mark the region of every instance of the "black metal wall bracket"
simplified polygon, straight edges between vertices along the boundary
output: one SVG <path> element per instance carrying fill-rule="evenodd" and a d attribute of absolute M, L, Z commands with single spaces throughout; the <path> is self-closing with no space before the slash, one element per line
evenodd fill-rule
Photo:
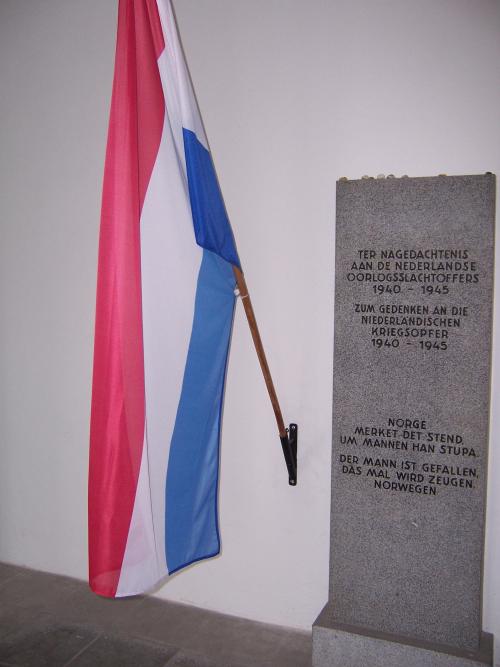
<path fill-rule="evenodd" d="M 281 443 L 289 477 L 289 484 L 293 486 L 297 486 L 297 452 L 298 432 L 298 428 L 297 424 L 292 423 L 287 430 L 287 435 L 283 436 L 280 436 Z"/>

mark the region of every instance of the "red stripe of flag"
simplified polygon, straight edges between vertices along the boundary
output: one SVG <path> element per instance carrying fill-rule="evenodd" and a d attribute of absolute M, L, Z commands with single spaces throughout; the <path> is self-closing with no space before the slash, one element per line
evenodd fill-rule
<path fill-rule="evenodd" d="M 140 246 L 140 214 L 161 139 L 165 108 L 157 61 L 164 47 L 161 25 L 155 0 L 119 0 L 117 45 L 103 189 L 98 267 L 94 365 L 90 439 L 89 490 L 89 581 L 94 592 L 111 597 L 116 594 L 134 503 L 142 454 L 145 424 L 144 358 L 143 351 Z"/>

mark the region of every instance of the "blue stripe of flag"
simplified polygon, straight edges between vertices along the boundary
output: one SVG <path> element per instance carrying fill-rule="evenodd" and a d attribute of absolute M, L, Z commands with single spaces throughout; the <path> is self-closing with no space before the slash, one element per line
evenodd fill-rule
<path fill-rule="evenodd" d="M 221 550 L 218 523 L 218 482 L 220 427 L 227 360 L 233 319 L 235 298 L 234 294 L 235 280 L 231 264 L 240 266 L 232 233 L 210 154 L 191 131 L 183 129 L 190 199 L 196 240 L 204 250 L 198 278 L 193 323 L 181 393 L 171 444 L 166 481 L 166 553 L 168 572 L 172 573 L 196 561 L 216 555 Z"/>

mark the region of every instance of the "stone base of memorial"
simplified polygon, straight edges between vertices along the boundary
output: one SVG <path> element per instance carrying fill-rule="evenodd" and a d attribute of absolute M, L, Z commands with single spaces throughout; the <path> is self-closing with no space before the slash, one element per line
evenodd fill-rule
<path fill-rule="evenodd" d="M 478 651 L 465 650 L 434 643 L 415 640 L 410 640 L 406 637 L 351 626 L 334 622 L 331 610 L 327 604 L 313 625 L 313 667 L 493 667 L 493 634 L 482 633 Z"/>
<path fill-rule="evenodd" d="M 313 627 L 313 667 L 476 667 L 493 664 L 491 636 L 483 634 L 481 621 L 490 398 L 493 284 L 495 175 L 341 181 L 337 185 L 334 351 L 330 579 L 328 603 Z"/>

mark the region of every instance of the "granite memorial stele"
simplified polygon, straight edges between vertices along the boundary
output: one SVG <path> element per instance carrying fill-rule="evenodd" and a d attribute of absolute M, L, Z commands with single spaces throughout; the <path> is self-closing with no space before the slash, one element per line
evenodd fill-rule
<path fill-rule="evenodd" d="M 476 667 L 493 664 L 493 637 L 482 631 L 481 615 L 490 397 L 494 244 L 495 175 L 485 175 L 345 180 L 337 182 L 335 305 L 330 581 L 328 602 L 313 626 L 313 667 Z"/>

